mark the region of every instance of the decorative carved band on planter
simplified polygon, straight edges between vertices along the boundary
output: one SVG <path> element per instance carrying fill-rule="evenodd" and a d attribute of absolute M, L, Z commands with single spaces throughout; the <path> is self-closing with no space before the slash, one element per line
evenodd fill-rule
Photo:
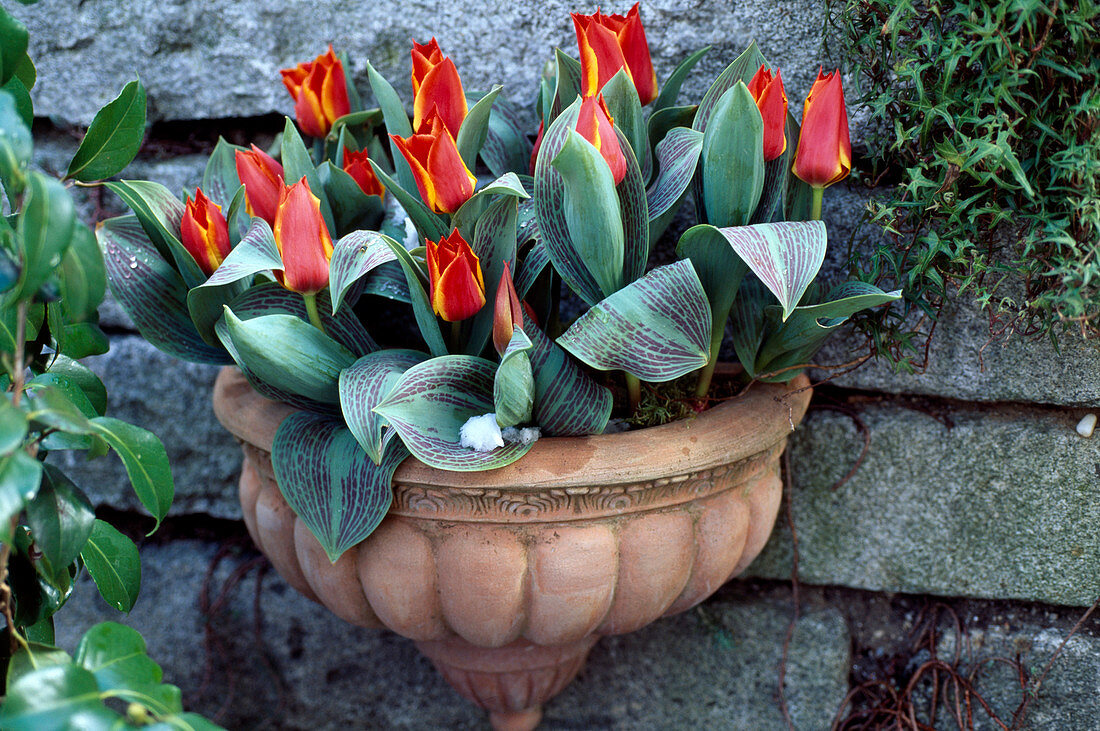
<path fill-rule="evenodd" d="M 685 421 L 620 434 L 540 440 L 521 461 L 493 471 L 470 473 L 439 471 L 408 457 L 393 476 L 394 504 L 376 531 L 332 564 L 315 538 L 285 502 L 273 476 L 270 451 L 276 428 L 294 410 L 257 395 L 238 371 L 226 367 L 218 377 L 213 401 L 218 420 L 242 442 L 245 455 L 239 493 L 249 533 L 287 582 L 346 621 L 364 627 L 388 628 L 414 641 L 454 688 L 490 713 L 494 728 L 534 728 L 541 716 L 541 706 L 574 679 L 598 636 L 633 632 L 658 618 L 692 608 L 745 568 L 762 549 L 774 525 L 782 494 L 779 461 L 787 436 L 804 415 L 811 395 L 805 375 L 786 385 L 754 384 L 747 393 Z"/>

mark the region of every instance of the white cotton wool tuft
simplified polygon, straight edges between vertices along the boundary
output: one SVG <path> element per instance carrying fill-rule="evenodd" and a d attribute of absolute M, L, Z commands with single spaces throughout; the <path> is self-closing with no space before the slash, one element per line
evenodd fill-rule
<path fill-rule="evenodd" d="M 504 441 L 494 413 L 490 413 L 469 418 L 460 429 L 460 445 L 481 452 L 487 452 L 504 445 Z"/>
<path fill-rule="evenodd" d="M 509 443 L 518 443 L 527 446 L 537 441 L 541 435 L 539 427 L 526 427 L 518 429 L 514 427 L 507 427 L 502 432 L 503 439 Z"/>

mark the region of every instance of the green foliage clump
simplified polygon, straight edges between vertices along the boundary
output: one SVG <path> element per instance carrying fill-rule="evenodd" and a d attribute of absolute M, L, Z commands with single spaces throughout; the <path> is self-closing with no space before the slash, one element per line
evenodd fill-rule
<path fill-rule="evenodd" d="M 1077 329 L 1087 336 L 1100 335 L 1100 97 L 1096 88 L 1100 71 L 1100 4 L 1089 0 L 1043 2 L 1039 0 L 839 0 L 832 3 L 830 20 L 838 25 L 845 55 L 855 67 L 857 86 L 849 98 L 868 109 L 872 123 L 864 135 L 869 160 L 859 173 L 866 183 L 897 183 L 891 194 L 871 201 L 868 216 L 888 232 L 891 244 L 879 247 L 861 265 L 866 278 L 891 280 L 905 289 L 908 313 L 872 311 L 859 324 L 873 337 L 876 350 L 898 362 L 919 337 L 907 316 L 918 308 L 933 319 L 952 292 L 967 293 L 1001 322 L 1001 329 L 1031 335 Z"/>

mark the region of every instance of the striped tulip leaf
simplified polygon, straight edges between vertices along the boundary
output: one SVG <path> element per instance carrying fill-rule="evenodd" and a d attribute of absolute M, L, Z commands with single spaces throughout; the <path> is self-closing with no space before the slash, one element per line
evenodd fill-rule
<path fill-rule="evenodd" d="M 338 379 L 340 372 L 354 363 L 356 359 L 352 352 L 312 325 L 293 315 L 279 314 L 264 315 L 245 320 L 239 319 L 227 305 L 224 317 L 227 333 L 243 366 L 258 378 L 279 389 L 325 403 L 339 403 Z"/>
<path fill-rule="evenodd" d="M 334 247 L 330 262 L 329 281 L 333 314 L 339 309 L 350 287 L 383 263 L 396 261 L 396 256 L 385 240 L 385 236 L 375 231 L 359 230 L 348 234 L 340 239 Z"/>
<path fill-rule="evenodd" d="M 179 272 L 188 288 L 198 286 L 206 280 L 206 276 L 179 239 L 182 219 L 185 211 L 185 205 L 164 186 L 154 182 L 136 180 L 104 181 L 105 186 L 120 197 L 132 210 L 155 248 L 165 260 L 174 264 L 174 268 Z"/>
<path fill-rule="evenodd" d="M 396 434 L 383 417 L 374 411 L 374 407 L 382 402 L 407 369 L 429 358 L 419 351 L 400 349 L 387 349 L 368 354 L 340 373 L 339 392 L 341 408 L 345 421 L 355 438 L 370 458 L 377 464 L 381 463 L 386 446 Z"/>
<path fill-rule="evenodd" d="M 664 109 L 674 106 L 677 101 L 682 84 L 691 71 L 712 47 L 706 46 L 691 54 L 680 62 L 672 72 L 661 88 L 660 92 L 654 103 L 654 114 Z"/>
<path fill-rule="evenodd" d="M 534 344 L 529 354 L 535 378 L 535 421 L 547 436 L 579 436 L 602 433 L 611 415 L 613 403 L 611 391 L 590 378 L 562 348 L 546 336 L 525 313 L 524 318 L 524 330 Z"/>
<path fill-rule="evenodd" d="M 549 255 L 545 246 L 537 234 L 534 242 L 527 251 L 518 269 L 514 283 L 519 297 L 523 299 L 550 262 Z"/>
<path fill-rule="evenodd" d="M 498 468 L 514 462 L 528 452 L 531 445 L 511 444 L 486 452 L 475 451 L 460 445 L 460 429 L 469 418 L 490 413 L 493 408 L 493 390 L 496 365 L 489 361 L 468 355 L 448 355 L 427 360 L 410 368 L 404 373 L 383 402 L 375 408 L 399 434 L 404 444 L 415 457 L 430 466 L 453 471 L 478 471 Z"/>
<path fill-rule="evenodd" d="M 711 309 L 701 282 L 689 261 L 680 261 L 656 269 L 593 307 L 574 323 L 556 342 L 587 364 L 600 370 L 623 370 L 643 380 L 657 382 L 671 380 L 705 366 L 709 357 L 711 333 Z"/>
<path fill-rule="evenodd" d="M 241 184 L 236 168 L 236 160 L 235 155 L 237 151 L 245 152 L 246 148 L 231 144 L 219 136 L 218 141 L 208 160 L 203 176 L 202 189 L 208 198 L 226 211 Z"/>
<path fill-rule="evenodd" d="M 820 221 L 766 223 L 717 229 L 739 256 L 778 300 L 782 308 L 782 319 L 786 320 L 797 305 L 822 265 L 827 243 L 826 225 Z"/>
<path fill-rule="evenodd" d="M 624 233 L 615 181 L 610 168 L 598 149 L 573 129 L 569 129 L 557 154 L 550 160 L 550 164 L 562 180 L 564 212 L 571 257 L 588 269 L 603 296 L 609 295 L 621 288 L 623 281 Z"/>
<path fill-rule="evenodd" d="M 275 476 L 284 497 L 296 515 L 302 519 L 324 549 L 330 561 L 335 562 L 348 549 L 365 539 L 383 520 L 392 501 L 391 475 L 408 454 L 400 443 L 391 444 L 380 464 L 375 464 L 363 453 L 350 431 L 337 421 L 318 415 L 299 412 L 284 420 L 277 429 L 272 448 L 272 460 Z"/>
<path fill-rule="evenodd" d="M 621 216 L 624 238 L 622 279 L 624 284 L 633 282 L 644 274 L 648 262 L 650 238 L 648 201 L 645 184 L 645 172 L 639 169 L 638 161 L 631 152 L 626 138 L 622 131 L 615 128 L 626 162 L 626 175 L 617 187 L 619 216 Z"/>
<path fill-rule="evenodd" d="M 901 299 L 901 290 L 886 292 L 870 284 L 853 280 L 831 289 L 826 302 L 814 305 L 797 307 L 786 320 L 767 339 L 758 357 L 755 370 L 759 372 L 779 370 L 807 362 L 821 346 L 830 333 L 842 324 L 855 312 Z M 781 380 L 788 380 L 796 375 L 797 370 L 781 374 Z"/>
<path fill-rule="evenodd" d="M 681 237 L 677 247 L 677 255 L 690 260 L 706 293 L 712 315 L 712 329 L 710 343 L 710 353 L 715 357 L 721 345 L 726 324 L 738 290 L 747 268 L 718 230 L 708 224 L 700 224 L 686 231 Z"/>
<path fill-rule="evenodd" d="M 332 209 L 320 178 L 309 153 L 293 121 L 286 116 L 281 140 L 280 157 L 284 170 L 285 183 L 290 185 L 305 177 L 309 189 L 319 200 L 321 213 L 330 234 L 334 235 L 337 230 Z"/>
<path fill-rule="evenodd" d="M 230 307 L 237 317 L 245 319 L 271 314 L 291 315 L 308 323 L 309 317 L 303 298 L 300 294 L 287 290 L 275 282 L 265 282 L 248 289 L 230 303 Z M 379 347 L 355 315 L 345 310 L 332 314 L 328 291 L 322 290 L 317 295 L 318 313 L 325 333 L 350 351 L 357 357 L 376 351 Z"/>
<path fill-rule="evenodd" d="M 477 158 L 487 138 L 492 108 L 503 87 L 495 84 L 492 89 L 471 106 L 462 122 L 455 141 L 457 149 L 463 161 L 468 169 L 472 170 L 476 169 Z"/>
<path fill-rule="evenodd" d="M 108 282 L 116 300 L 132 319 L 142 336 L 155 347 L 175 357 L 192 362 L 222 365 L 232 362 L 222 347 L 209 346 L 198 333 L 188 313 L 186 303 L 187 287 L 182 278 L 160 255 L 135 216 L 124 216 L 103 221 L 97 228 L 97 239 L 104 258 Z"/>
<path fill-rule="evenodd" d="M 401 186 L 373 160 L 368 160 L 376 176 L 385 188 L 390 192 L 405 211 L 409 219 L 413 222 L 420 239 L 429 239 L 436 241 L 450 233 L 441 217 L 428 208 L 422 201 L 419 192 L 413 193 Z M 404 161 L 403 156 L 398 152 L 398 156 Z M 411 190 L 418 191 L 414 184 Z"/>
<path fill-rule="evenodd" d="M 581 91 L 581 80 L 582 68 L 580 62 L 563 53 L 560 49 L 555 49 L 555 62 L 556 66 L 555 83 L 551 106 L 548 119 L 544 113 L 544 119 L 548 124 L 555 120 L 577 100 Z"/>
<path fill-rule="evenodd" d="M 439 356 L 447 354 L 448 350 L 426 290 L 427 278 L 421 266 L 401 244 L 390 238 L 384 239 L 393 252 L 404 273 L 414 316 L 421 334 L 432 355 Z"/>
<path fill-rule="evenodd" d="M 739 82 L 722 96 L 716 105 L 703 137 L 700 168 L 706 222 L 721 227 L 747 225 L 761 200 L 764 182 L 763 137 L 763 120 L 755 101 L 745 84 Z"/>
<path fill-rule="evenodd" d="M 361 294 L 369 294 L 411 305 L 411 296 L 404 272 L 400 264 L 395 261 L 375 267 L 364 280 Z"/>
<path fill-rule="evenodd" d="M 769 304 L 770 296 L 767 290 L 753 274 L 749 274 L 743 278 L 732 308 L 732 339 L 736 355 L 749 378 L 756 377 L 755 363 L 765 336 L 766 317 L 765 309 Z"/>
<path fill-rule="evenodd" d="M 483 351 L 492 331 L 494 316 L 494 308 L 490 303 L 494 304 L 505 262 L 511 271 L 515 271 L 516 244 L 517 198 L 506 196 L 494 201 L 477 222 L 471 248 L 480 261 L 485 289 L 486 304 L 473 318 L 466 350 L 467 354 L 476 355 Z"/>
<path fill-rule="evenodd" d="M 761 197 L 750 221 L 752 224 L 786 220 L 804 220 L 784 217 L 784 205 L 786 200 L 792 160 L 796 148 L 792 143 L 797 135 L 797 125 L 789 113 L 785 131 L 787 144 L 785 150 L 776 158 L 764 163 L 764 173 Z"/>
<path fill-rule="evenodd" d="M 207 343 L 217 346 L 218 340 L 214 328 L 223 313 L 224 305 L 229 304 L 246 289 L 252 276 L 258 273 L 282 269 L 283 265 L 271 228 L 262 218 L 252 218 L 248 230 L 245 235 L 205 283 L 190 290 L 187 296 L 188 310 L 197 330 Z"/>
<path fill-rule="evenodd" d="M 373 230 L 377 229 L 384 215 L 384 205 L 382 196 L 366 194 L 351 175 L 329 160 L 318 167 L 318 175 L 324 190 L 322 197 L 327 197 L 332 209 L 336 228 L 330 232 L 334 237 L 340 234 L 346 234 L 360 230 Z"/>
<path fill-rule="evenodd" d="M 565 186 L 562 177 L 550 163 L 560 153 L 568 136 L 573 130 L 578 119 L 580 102 L 576 101 L 559 115 L 546 129 L 535 167 L 534 196 L 537 220 L 543 243 L 556 270 L 568 286 L 590 305 L 600 301 L 604 296 L 596 280 L 583 261 L 578 257 L 573 245 L 565 211 Z"/>
<path fill-rule="evenodd" d="M 504 195 L 526 200 L 530 198 L 518 176 L 514 173 L 508 172 L 480 189 L 451 216 L 451 224 L 453 228 L 457 228 L 467 241 L 472 241 L 477 223 L 493 201 L 493 195 Z"/>
<path fill-rule="evenodd" d="M 494 381 L 493 395 L 497 424 L 502 427 L 510 427 L 530 421 L 535 397 L 535 383 L 529 354 L 534 345 L 522 329 L 516 328 L 498 366 Z"/>
<path fill-rule="evenodd" d="M 610 117 L 614 120 L 614 127 L 624 135 L 638 163 L 643 183 L 648 182 L 652 170 L 651 149 L 649 142 L 646 120 L 643 116 L 642 108 L 635 85 L 625 69 L 621 69 L 601 88 L 601 93 L 610 113 Z"/>
<path fill-rule="evenodd" d="M 722 96 L 739 82 L 748 84 L 761 65 L 767 63 L 755 41 L 752 41 L 747 49 L 740 55 L 717 77 L 708 90 L 701 101 L 693 123 L 693 128 L 699 131 L 705 131 L 712 114 Z"/>
<path fill-rule="evenodd" d="M 659 175 L 647 194 L 649 221 L 655 220 L 674 208 L 683 197 L 695 173 L 703 143 L 703 133 L 685 127 L 676 127 L 668 132 L 662 141 L 657 145 L 656 154 L 659 164 Z"/>
<path fill-rule="evenodd" d="M 499 177 L 510 171 L 528 171 L 532 150 L 532 144 L 527 138 L 521 109 L 514 103 L 505 98 L 498 98 L 493 105 L 489 119 L 488 133 L 481 151 L 482 160 L 493 174 Z"/>

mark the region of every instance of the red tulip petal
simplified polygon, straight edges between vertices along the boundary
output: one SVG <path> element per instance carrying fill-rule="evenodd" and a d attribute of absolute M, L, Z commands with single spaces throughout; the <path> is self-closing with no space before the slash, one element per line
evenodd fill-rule
<path fill-rule="evenodd" d="M 434 105 L 437 110 L 447 130 L 452 136 L 456 136 L 468 110 L 466 100 L 457 70 L 452 60 L 447 58 L 434 67 L 423 77 L 414 99 L 414 111 L 413 128 L 419 132 L 422 124 L 429 117 Z"/>
<path fill-rule="evenodd" d="M 449 134 L 443 133 L 435 137 L 428 155 L 427 167 L 435 186 L 438 196 L 433 209 L 440 213 L 453 213 L 472 196 L 476 185 L 476 179 L 465 165 L 457 149 L 454 139 Z"/>
<path fill-rule="evenodd" d="M 284 189 L 273 229 L 275 239 L 282 258 L 284 267 L 281 279 L 283 286 L 293 291 L 305 294 L 315 293 L 328 285 L 329 260 L 332 254 L 332 242 L 320 210 L 319 199 L 312 193 L 303 177 L 300 181 Z"/>
<path fill-rule="evenodd" d="M 446 321 L 451 322 L 467 319 L 477 313 L 484 305 L 486 301 L 484 290 L 479 284 L 467 258 L 463 256 L 455 258 L 440 276 L 433 294 L 433 310 Z M 476 269 L 480 275 L 480 268 L 474 256 Z"/>
<path fill-rule="evenodd" d="M 583 100 L 575 130 L 597 149 L 608 164 L 617 186 L 626 175 L 626 161 L 612 123 L 600 97 L 588 97 Z"/>
<path fill-rule="evenodd" d="M 851 152 L 847 116 L 839 70 L 826 75 L 820 72 L 804 104 L 802 127 L 793 167 L 794 174 L 805 182 L 815 187 L 826 187 L 844 178 L 849 174 L 851 166 Z"/>
<path fill-rule="evenodd" d="M 621 28 L 616 33 L 622 52 L 638 93 L 642 106 L 652 102 L 657 96 L 658 91 L 656 74 L 653 66 L 645 32 L 640 19 L 639 4 L 635 3 L 623 21 Z M 611 16 L 613 22 L 618 16 Z"/>
<path fill-rule="evenodd" d="M 235 151 L 235 164 L 239 179 L 245 188 L 246 198 L 246 208 L 250 215 L 258 216 L 273 226 L 283 185 L 283 168 L 280 164 L 253 144 L 249 151 Z"/>

